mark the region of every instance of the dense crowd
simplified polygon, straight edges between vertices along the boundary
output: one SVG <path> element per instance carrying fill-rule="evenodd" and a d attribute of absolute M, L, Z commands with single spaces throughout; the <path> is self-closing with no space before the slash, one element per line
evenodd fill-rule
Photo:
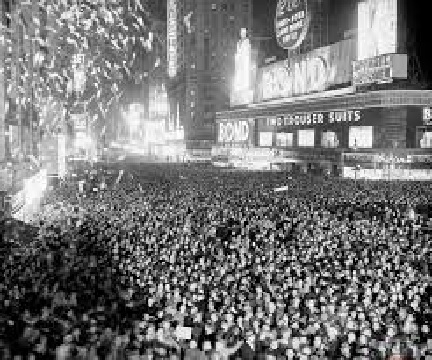
<path fill-rule="evenodd" d="M 33 221 L 38 234 L 22 240 L 22 247 L 0 252 L 0 358 L 73 359 L 386 359 L 400 355 L 406 360 L 432 357 L 431 226 L 432 183 L 402 182 L 360 182 L 298 174 L 225 171 L 211 168 L 183 167 L 171 165 L 135 165 L 122 170 L 113 166 L 76 172 L 48 195 L 41 212 Z M 14 234 L 3 238 L 2 246 L 13 240 Z"/>

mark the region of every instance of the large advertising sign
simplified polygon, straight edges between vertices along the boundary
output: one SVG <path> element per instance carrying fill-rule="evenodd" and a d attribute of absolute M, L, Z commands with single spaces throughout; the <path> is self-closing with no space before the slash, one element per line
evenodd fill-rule
<path fill-rule="evenodd" d="M 260 128 L 293 126 L 300 127 L 311 127 L 335 124 L 346 123 L 354 124 L 362 121 L 367 110 L 346 110 L 344 111 L 316 112 L 312 113 L 306 113 L 290 114 L 271 118 L 259 119 L 258 123 Z"/>
<path fill-rule="evenodd" d="M 406 54 L 386 54 L 363 60 L 353 62 L 353 85 L 357 86 L 373 84 L 378 84 L 391 83 L 395 78 L 406 79 L 408 75 L 408 58 Z"/>
<path fill-rule="evenodd" d="M 397 49 L 397 0 L 367 0 L 359 2 L 358 7 L 358 60 L 362 60 L 380 55 L 396 53 Z"/>
<path fill-rule="evenodd" d="M 167 37 L 168 43 L 167 49 L 168 67 L 168 73 L 169 77 L 175 77 L 177 72 L 177 0 L 168 0 L 168 14 L 167 31 L 168 39 Z"/>
<path fill-rule="evenodd" d="M 254 129 L 254 119 L 239 119 L 241 120 L 227 121 L 221 121 L 218 125 L 218 142 L 226 144 L 226 143 L 239 144 L 239 143 L 252 145 L 253 141 Z"/>
<path fill-rule="evenodd" d="M 299 47 L 306 37 L 309 28 L 310 20 L 310 14 L 308 13 L 307 0 L 279 0 L 277 6 L 275 24 L 276 36 L 278 44 L 285 49 L 291 50 Z"/>
<path fill-rule="evenodd" d="M 347 39 L 329 46 L 317 49 L 309 53 L 298 56 L 263 67 L 259 71 L 256 98 L 256 102 L 279 98 L 287 98 L 306 94 L 314 92 L 319 92 L 327 90 L 330 86 L 341 84 L 350 83 L 352 78 L 352 63 L 355 59 L 355 48 L 356 44 L 354 39 Z"/>

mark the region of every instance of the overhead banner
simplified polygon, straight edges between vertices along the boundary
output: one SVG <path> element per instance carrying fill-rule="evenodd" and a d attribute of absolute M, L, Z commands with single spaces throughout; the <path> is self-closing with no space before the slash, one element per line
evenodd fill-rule
<path fill-rule="evenodd" d="M 277 5 L 275 23 L 276 38 L 279 45 L 285 49 L 289 49 L 290 50 L 295 49 L 301 45 L 307 34 L 310 23 L 310 15 L 308 12 L 307 0 L 279 0 Z"/>
<path fill-rule="evenodd" d="M 311 93 L 324 91 L 335 85 L 350 83 L 352 79 L 352 63 L 355 59 L 356 55 L 356 43 L 354 39 L 348 39 L 325 47 L 319 48 L 307 54 L 301 55 L 260 68 L 258 74 L 256 97 L 255 102 L 281 98 L 288 98 Z"/>

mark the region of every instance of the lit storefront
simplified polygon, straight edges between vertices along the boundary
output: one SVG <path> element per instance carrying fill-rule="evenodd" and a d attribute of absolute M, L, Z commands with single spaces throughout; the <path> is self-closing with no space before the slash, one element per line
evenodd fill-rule
<path fill-rule="evenodd" d="M 256 156 L 262 158 L 261 152 L 272 152 L 267 157 L 272 164 L 294 164 L 306 169 L 323 169 L 349 177 L 353 174 L 354 168 L 359 164 L 366 177 L 371 170 L 394 168 L 393 174 L 398 174 L 399 169 L 407 169 L 406 176 L 420 178 L 432 178 L 432 132 L 431 109 L 427 104 L 432 104 L 432 91 L 379 91 L 360 94 L 354 94 L 274 107 L 261 107 L 236 110 L 219 113 L 217 143 L 214 154 L 223 153 L 224 149 L 243 148 L 244 158 L 253 158 L 252 149 Z M 308 113 L 307 109 L 323 109 Z M 245 117 L 249 120 L 246 128 L 244 121 Z M 359 171 L 355 176 L 362 177 Z"/>
<path fill-rule="evenodd" d="M 397 10 L 396 6 L 381 7 L 381 0 L 369 0 L 359 6 L 359 39 L 348 39 L 259 68 L 256 74 L 253 92 L 253 101 L 245 101 L 243 105 L 217 114 L 217 144 L 213 150 L 214 162 L 224 162 L 230 166 L 266 159 L 270 167 L 291 168 L 339 174 L 345 177 L 376 179 L 410 179 L 427 180 L 432 179 L 432 91 L 395 89 L 387 86 L 395 81 L 408 79 L 408 59 L 406 54 L 397 54 L 397 46 L 391 38 L 378 41 L 370 45 L 370 36 L 381 36 L 374 23 L 367 29 L 364 18 L 374 9 L 393 16 Z M 285 14 L 288 22 L 299 17 L 294 8 Z M 392 34 L 397 30 L 394 23 L 386 32 Z M 379 84 L 383 90 L 373 90 L 373 84 Z"/>

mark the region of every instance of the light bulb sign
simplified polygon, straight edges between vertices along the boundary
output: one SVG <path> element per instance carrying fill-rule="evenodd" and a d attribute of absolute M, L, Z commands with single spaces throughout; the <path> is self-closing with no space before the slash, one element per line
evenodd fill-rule
<path fill-rule="evenodd" d="M 277 6 L 275 22 L 276 37 L 279 45 L 285 49 L 292 50 L 300 46 L 306 37 L 309 28 L 310 20 L 310 15 L 308 12 L 307 0 L 279 0 Z"/>
<path fill-rule="evenodd" d="M 177 73 L 177 38 L 177 0 L 169 0 L 168 3 L 168 10 L 167 8 L 168 14 L 167 31 L 168 41 L 167 48 L 168 54 L 167 52 L 168 64 L 168 74 L 170 78 L 175 77 Z"/>
<path fill-rule="evenodd" d="M 249 142 L 251 136 L 253 131 L 252 124 L 247 120 L 237 120 L 239 121 L 219 122 L 219 132 L 218 137 L 219 143 L 245 143 Z"/>

